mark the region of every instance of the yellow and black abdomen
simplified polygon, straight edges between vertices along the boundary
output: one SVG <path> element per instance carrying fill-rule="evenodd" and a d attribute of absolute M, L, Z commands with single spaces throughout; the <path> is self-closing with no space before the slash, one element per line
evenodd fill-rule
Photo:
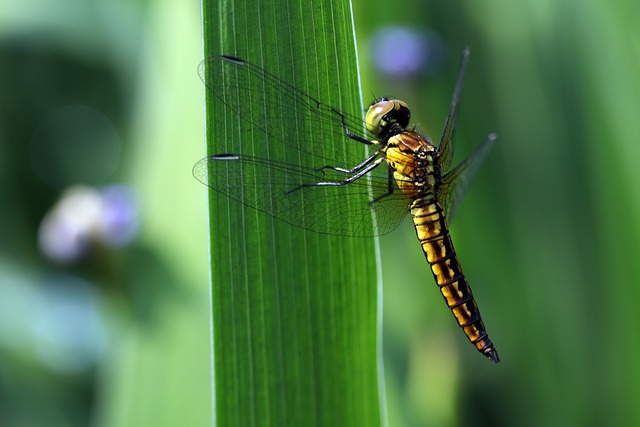
<path fill-rule="evenodd" d="M 474 346 L 489 359 L 496 363 L 500 361 L 497 353 L 486 331 L 469 285 L 464 275 L 452 243 L 442 207 L 437 200 L 437 186 L 440 178 L 437 163 L 437 149 L 429 142 L 416 132 L 402 132 L 388 139 L 385 150 L 386 161 L 393 170 L 395 181 L 401 191 L 412 200 L 410 207 L 412 217 L 418 238 L 440 291 L 462 330 Z"/>
<path fill-rule="evenodd" d="M 470 341 L 478 350 L 495 363 L 499 363 L 499 357 L 487 333 L 469 285 L 464 275 L 451 240 L 445 217 L 441 207 L 435 199 L 424 198 L 414 200 L 411 207 L 411 213 L 417 235 L 440 291 L 458 323 Z"/>

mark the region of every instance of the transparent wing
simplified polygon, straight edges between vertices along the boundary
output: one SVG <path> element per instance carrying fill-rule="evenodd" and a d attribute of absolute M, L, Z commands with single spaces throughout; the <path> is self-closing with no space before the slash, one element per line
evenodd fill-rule
<path fill-rule="evenodd" d="M 246 155 L 217 155 L 205 158 L 196 163 L 193 173 L 196 178 L 213 189 L 241 203 L 261 211 L 292 225 L 316 232 L 335 235 L 365 237 L 390 231 L 395 228 L 407 212 L 408 201 L 399 191 L 376 202 L 375 198 L 388 192 L 388 181 L 376 177 L 371 179 L 369 183 L 364 177 L 347 185 L 341 186 L 304 186 L 304 184 L 344 180 L 344 175 L 332 170 L 318 170 L 298 165 Z M 371 212 L 373 208 L 376 212 L 378 224 L 377 229 L 373 229 L 371 223 Z"/>
<path fill-rule="evenodd" d="M 363 134 L 364 126 L 362 118 L 345 112 L 320 101 L 254 64 L 230 56 L 216 56 L 206 60 L 199 66 L 199 73 L 209 90 L 224 107 L 234 113 L 230 118 L 214 111 L 215 117 L 226 121 L 227 136 L 218 142 L 221 153 L 233 153 L 233 155 L 213 155 L 198 162 L 194 168 L 194 176 L 209 187 L 231 198 L 293 225 L 320 233 L 353 236 L 368 236 L 384 234 L 396 228 L 407 211 L 408 201 L 397 188 L 393 195 L 371 202 L 389 191 L 387 166 L 382 165 L 353 183 L 342 186 L 311 186 L 291 191 L 303 184 L 322 182 L 341 182 L 350 175 L 323 168 L 327 166 L 350 169 L 363 161 L 371 151 L 367 146 L 347 137 L 344 127 L 357 134 Z M 370 221 L 373 208 L 377 219 L 377 229 L 365 226 Z M 254 133 L 252 138 L 242 138 L 248 127 Z M 327 144 L 337 140 L 338 144 Z"/>
<path fill-rule="evenodd" d="M 496 139 L 496 134 L 492 133 L 487 136 L 485 141 L 480 145 L 460 164 L 444 175 L 438 188 L 438 198 L 444 209 L 450 223 L 453 219 L 458 207 L 467 189 L 473 180 L 478 171 L 493 147 Z"/>
<path fill-rule="evenodd" d="M 449 170 L 454 154 L 454 140 L 455 128 L 458 114 L 460 94 L 462 89 L 464 74 L 467 65 L 470 52 L 469 48 L 465 47 L 463 51 L 456 82 L 451 102 L 449 111 L 446 118 L 440 142 L 438 148 L 438 153 L 442 170 Z"/>
<path fill-rule="evenodd" d="M 336 108 L 315 98 L 258 66 L 242 59 L 228 56 L 213 56 L 200 63 L 199 73 L 202 80 L 216 98 L 244 122 L 265 133 L 267 137 L 265 141 L 259 145 L 249 146 L 242 141 L 234 141 L 238 145 L 230 147 L 227 152 L 270 153 L 284 145 L 291 153 L 297 151 L 305 155 L 331 161 L 335 165 L 345 166 L 358 164 L 368 151 L 366 146 L 360 144 L 357 156 L 353 154 L 354 150 L 341 149 L 336 152 L 329 151 L 327 140 L 338 140 L 351 145 L 358 143 L 346 137 L 343 124 L 356 134 L 363 134 L 366 128 L 361 117 L 346 113 L 341 110 L 340 100 L 336 100 L 340 108 Z"/>

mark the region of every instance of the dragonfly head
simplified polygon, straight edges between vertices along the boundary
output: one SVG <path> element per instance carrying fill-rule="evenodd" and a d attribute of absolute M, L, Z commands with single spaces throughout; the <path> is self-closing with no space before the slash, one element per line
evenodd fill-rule
<path fill-rule="evenodd" d="M 387 137 L 396 133 L 402 132 L 409 123 L 410 117 L 410 110 L 407 104 L 400 100 L 390 100 L 386 98 L 381 98 L 380 100 L 371 105 L 366 115 L 366 124 L 368 131 L 377 136 Z"/>

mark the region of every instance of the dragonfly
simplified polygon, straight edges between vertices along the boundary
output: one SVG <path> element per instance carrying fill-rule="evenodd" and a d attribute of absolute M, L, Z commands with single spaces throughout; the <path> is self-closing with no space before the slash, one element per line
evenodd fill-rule
<path fill-rule="evenodd" d="M 194 177 L 210 188 L 236 201 L 294 226 L 319 233 L 341 236 L 364 237 L 386 234 L 396 228 L 406 215 L 410 214 L 420 244 L 440 292 L 462 331 L 479 352 L 495 363 L 500 363 L 500 358 L 486 330 L 469 284 L 464 274 L 450 236 L 449 225 L 464 194 L 495 142 L 496 136 L 492 133 L 461 163 L 451 169 L 454 150 L 454 138 L 464 74 L 468 62 L 469 48 L 464 48 L 451 101 L 439 144 L 435 145 L 415 127 L 408 129 L 411 115 L 408 104 L 398 99 L 381 98 L 373 102 L 365 116 L 349 113 L 320 100 L 253 63 L 233 56 L 213 56 L 202 62 L 199 68 L 200 77 L 220 105 L 232 112 L 225 120 L 226 142 L 231 141 L 230 151 L 211 155 L 198 161 L 193 168 Z M 238 137 L 238 127 L 248 126 L 254 137 L 246 143 Z M 355 142 L 365 148 L 359 154 L 345 147 Z M 335 149 L 325 142 L 340 141 Z"/>

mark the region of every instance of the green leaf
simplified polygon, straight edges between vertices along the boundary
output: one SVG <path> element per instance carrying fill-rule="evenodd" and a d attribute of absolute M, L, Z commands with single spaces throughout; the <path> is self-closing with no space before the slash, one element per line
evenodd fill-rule
<path fill-rule="evenodd" d="M 214 415 L 218 425 L 242 425 L 373 426 L 381 423 L 378 346 L 378 293 L 375 240 L 322 235 L 299 229 L 212 191 L 209 204 L 211 253 L 214 389 Z M 313 96 L 350 113 L 361 116 L 363 107 L 360 94 L 350 5 L 347 1 L 327 0 L 312 2 L 274 1 L 203 2 L 205 56 L 225 54 L 239 57 L 256 64 Z M 207 149 L 209 154 L 233 153 L 241 143 L 244 152 L 274 144 L 265 133 L 241 119 L 207 90 Z M 356 142 L 346 146 L 342 138 L 307 142 L 317 147 L 353 158 L 364 158 L 365 148 Z M 287 144 L 278 143 L 277 151 L 287 150 Z M 307 129 L 299 129 L 300 138 L 305 138 Z M 285 117 L 275 127 L 287 126 Z M 277 111 L 271 111 L 268 117 L 278 117 Z"/>

